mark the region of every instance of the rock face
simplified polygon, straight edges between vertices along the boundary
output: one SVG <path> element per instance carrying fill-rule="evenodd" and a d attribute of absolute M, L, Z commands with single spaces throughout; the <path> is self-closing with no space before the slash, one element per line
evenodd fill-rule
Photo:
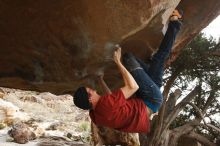
<path fill-rule="evenodd" d="M 92 144 L 94 146 L 111 145 L 131 146 L 140 146 L 139 137 L 138 133 L 133 133 L 119 132 L 119 131 L 104 127 L 99 127 L 97 126 L 93 123 L 91 123 L 92 141 L 91 145 Z"/>
<path fill-rule="evenodd" d="M 68 0 L 57 1 L 49 0 L 41 0 L 37 1 L 33 0 L 0 0 L 0 59 L 0 86 L 43 91 L 49 91 L 55 93 L 62 93 L 72 91 L 79 85 L 83 83 L 88 84 L 95 85 L 93 79 L 95 74 L 101 72 L 105 72 L 105 78 L 113 89 L 121 83 L 116 83 L 120 78 L 114 64 L 111 60 L 113 49 L 113 45 L 117 43 L 121 44 L 123 51 L 131 51 L 141 58 L 148 58 L 153 51 L 156 50 L 162 38 L 162 29 L 166 23 L 169 16 L 175 7 L 179 4 L 184 11 L 184 24 L 179 36 L 174 47 L 173 54 L 178 54 L 179 50 L 189 42 L 203 28 L 209 24 L 220 12 L 220 0 L 193 0 L 189 1 L 181 0 L 160 0 L 156 1 L 150 0 L 140 0 L 136 1 L 130 0 L 123 1 L 119 0 L 91 0 L 93 1 L 85 0 L 76 1 Z"/>

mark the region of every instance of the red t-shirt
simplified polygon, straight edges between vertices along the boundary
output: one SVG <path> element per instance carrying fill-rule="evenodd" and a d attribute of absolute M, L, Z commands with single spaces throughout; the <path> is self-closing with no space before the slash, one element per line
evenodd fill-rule
<path fill-rule="evenodd" d="M 96 125 L 101 126 L 112 128 L 120 131 L 129 132 L 139 132 L 137 133 L 145 132 L 149 132 L 149 118 L 147 112 L 146 106 L 142 100 L 138 98 L 134 98 L 126 99 L 122 91 L 121 90 L 117 90 L 110 94 L 101 97 L 94 110 L 90 110 L 90 116 L 92 120 Z"/>

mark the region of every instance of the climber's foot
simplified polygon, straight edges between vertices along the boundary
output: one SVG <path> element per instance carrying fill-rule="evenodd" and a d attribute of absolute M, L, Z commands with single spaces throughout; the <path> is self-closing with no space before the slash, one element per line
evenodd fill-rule
<path fill-rule="evenodd" d="M 170 21 L 177 21 L 182 22 L 183 20 L 182 16 L 183 18 L 183 11 L 181 10 L 175 9 L 170 17 Z"/>

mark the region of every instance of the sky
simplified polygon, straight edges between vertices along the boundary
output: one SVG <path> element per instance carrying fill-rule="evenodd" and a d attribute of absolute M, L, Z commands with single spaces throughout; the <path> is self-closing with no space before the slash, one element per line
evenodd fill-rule
<path fill-rule="evenodd" d="M 218 40 L 220 37 L 220 15 L 214 20 L 204 29 L 203 29 L 202 33 L 203 31 L 209 38 L 209 36 L 213 36 L 214 38 Z"/>

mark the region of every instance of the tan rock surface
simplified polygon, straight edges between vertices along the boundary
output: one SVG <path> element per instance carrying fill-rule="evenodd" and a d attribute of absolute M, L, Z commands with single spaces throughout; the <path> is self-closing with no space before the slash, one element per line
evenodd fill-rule
<path fill-rule="evenodd" d="M 83 83 L 89 83 L 94 85 L 93 75 L 100 71 L 104 70 L 106 79 L 113 89 L 118 85 L 119 76 L 114 65 L 110 60 L 112 53 L 112 46 L 119 42 L 123 47 L 123 51 L 130 50 L 141 57 L 149 57 L 153 50 L 156 50 L 162 38 L 162 29 L 173 9 L 179 4 L 185 12 L 183 29 L 177 39 L 177 42 L 174 48 L 174 54 L 178 54 L 178 51 L 190 41 L 193 37 L 213 20 L 220 12 L 220 0 L 192 0 L 188 1 L 184 0 L 159 0 L 155 1 L 149 0 L 137 0 L 139 1 L 129 0 L 124 1 L 118 0 L 91 0 L 82 0 L 78 1 L 68 0 L 57 1 L 49 0 L 44 1 L 28 0 L 8 0 L 10 1 L 0 0 L 0 16 L 1 20 L 0 27 L 0 86 L 43 91 L 50 91 L 54 93 L 62 93 L 72 91 L 79 85 Z"/>

